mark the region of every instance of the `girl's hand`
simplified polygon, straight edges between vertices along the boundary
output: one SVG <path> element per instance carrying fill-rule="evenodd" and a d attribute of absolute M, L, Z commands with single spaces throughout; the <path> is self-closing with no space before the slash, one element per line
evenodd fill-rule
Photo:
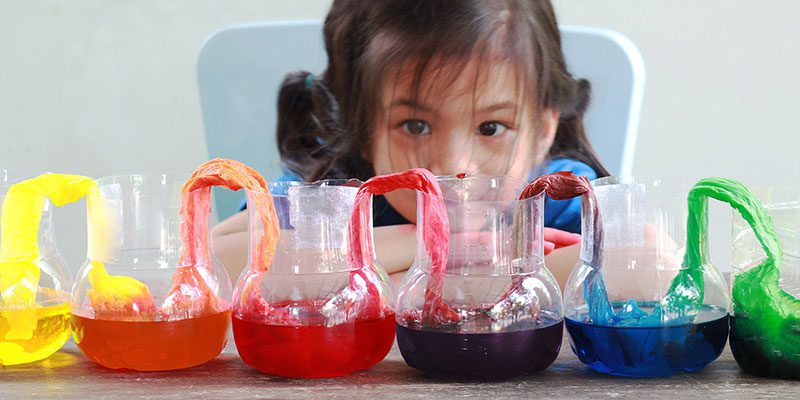
<path fill-rule="evenodd" d="M 544 227 L 544 254 L 548 254 L 555 249 L 571 246 L 581 243 L 581 235 L 552 228 Z"/>
<path fill-rule="evenodd" d="M 412 224 L 405 224 L 401 225 L 374 227 L 374 238 L 375 254 L 378 261 L 381 266 L 387 273 L 392 274 L 399 272 L 404 273 L 411 265 L 414 261 L 416 250 L 416 225 Z"/>

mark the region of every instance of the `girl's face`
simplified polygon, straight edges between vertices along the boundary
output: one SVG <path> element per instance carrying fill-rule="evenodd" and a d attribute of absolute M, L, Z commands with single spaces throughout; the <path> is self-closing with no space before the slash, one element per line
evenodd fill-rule
<path fill-rule="evenodd" d="M 505 63 L 494 64 L 488 71 L 478 60 L 451 67 L 462 69 L 455 80 L 450 79 L 454 71 L 442 69 L 430 71 L 419 84 L 418 96 L 414 96 L 413 68 L 401 70 L 396 79 L 387 81 L 383 86 L 382 113 L 378 119 L 366 157 L 372 162 L 376 175 L 398 172 L 417 167 L 426 168 L 437 175 L 452 175 L 462 173 L 477 173 L 510 177 L 526 180 L 532 168 L 543 160 L 553 141 L 559 116 L 557 112 L 546 108 L 540 115 L 534 115 L 535 107 L 523 101 L 513 66 Z M 413 191 L 403 190 L 387 194 L 387 201 L 409 221 L 414 221 L 416 200 Z"/>

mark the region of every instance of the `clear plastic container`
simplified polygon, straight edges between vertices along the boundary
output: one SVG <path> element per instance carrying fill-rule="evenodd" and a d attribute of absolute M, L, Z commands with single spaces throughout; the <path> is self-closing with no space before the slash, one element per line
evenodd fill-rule
<path fill-rule="evenodd" d="M 699 370 L 717 358 L 724 349 L 728 333 L 728 302 L 727 287 L 719 271 L 704 258 L 708 252 L 704 236 L 694 251 L 702 255 L 703 264 L 690 267 L 686 264 L 686 201 L 689 185 L 661 180 L 646 183 L 627 178 L 607 177 L 592 182 L 600 214 L 598 219 L 590 203 L 584 202 L 581 259 L 565 285 L 565 321 L 572 349 L 581 361 L 600 372 L 615 375 L 635 377 L 655 377 Z"/>
<path fill-rule="evenodd" d="M 27 196 L 13 201 L 7 194 L 12 185 L 22 179 L 0 168 L 0 204 L 3 214 L 0 220 L 0 365 L 15 365 L 41 360 L 56 352 L 69 339 L 69 292 L 71 281 L 64 261 L 57 250 L 53 222 L 53 204 L 43 195 L 38 202 L 30 202 Z"/>
<path fill-rule="evenodd" d="M 354 224 L 360 224 L 359 231 L 371 241 L 372 228 L 369 220 L 351 220 L 360 181 L 325 180 L 314 183 L 288 182 L 269 183 L 269 187 L 278 221 L 266 215 L 257 206 L 264 203 L 264 193 L 247 191 L 250 239 L 250 255 L 247 267 L 240 276 L 234 293 L 233 318 L 234 339 L 239 353 L 245 363 L 265 373 L 279 376 L 313 378 L 344 376 L 356 371 L 368 369 L 385 357 L 394 341 L 394 325 L 393 296 L 386 275 L 370 255 L 371 262 L 362 266 L 351 257 L 360 242 L 355 240 Z M 279 227 L 280 232 L 273 258 L 263 256 L 265 239 L 277 233 Z"/>
<path fill-rule="evenodd" d="M 524 182 L 499 177 L 461 176 L 438 178 L 442 195 L 417 192 L 417 252 L 414 264 L 404 277 L 397 299 L 397 340 L 402 356 L 409 365 L 433 377 L 460 380 L 488 380 L 505 379 L 544 370 L 556 359 L 562 342 L 563 326 L 561 294 L 556 280 L 544 265 L 543 246 L 543 194 L 518 201 Z M 437 234 L 446 239 L 447 251 L 443 258 L 427 246 Z M 443 204 L 447 211 L 444 225 L 431 211 Z"/>
<path fill-rule="evenodd" d="M 74 339 L 81 351 L 90 359 L 107 368 L 147 371 L 180 369 L 202 364 L 216 357 L 226 345 L 230 318 L 231 282 L 219 261 L 208 252 L 208 205 L 196 209 L 193 217 L 205 227 L 199 234 L 198 263 L 193 266 L 181 265 L 181 178 L 165 175 L 125 175 L 98 180 L 100 195 L 89 214 L 89 242 L 88 259 L 78 274 L 73 291 Z M 187 194 L 189 202 L 208 203 L 208 195 L 201 189 Z"/>
<path fill-rule="evenodd" d="M 777 242 L 777 246 L 767 250 L 755 235 L 753 226 L 744 220 L 738 212 L 734 212 L 733 223 L 733 244 L 732 263 L 734 271 L 732 279 L 732 312 L 730 342 L 733 355 L 742 369 L 754 375 L 791 379 L 800 379 L 800 187 L 786 186 L 755 190 L 774 225 L 774 230 L 770 231 L 769 225 L 758 227 L 759 233 L 766 242 Z"/>

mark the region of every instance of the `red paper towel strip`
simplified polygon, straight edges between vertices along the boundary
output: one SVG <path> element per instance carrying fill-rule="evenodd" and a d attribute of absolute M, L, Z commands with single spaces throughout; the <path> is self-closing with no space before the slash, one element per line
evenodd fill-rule
<path fill-rule="evenodd" d="M 364 233 L 372 226 L 370 200 L 373 195 L 381 195 L 397 189 L 411 189 L 427 194 L 423 199 L 421 218 L 425 221 L 425 230 L 422 235 L 426 249 L 431 261 L 429 278 L 427 284 L 422 318 L 424 323 L 434 324 L 438 321 L 446 321 L 459 317 L 441 301 L 443 283 L 448 254 L 449 232 L 449 223 L 441 191 L 434 175 L 426 169 L 413 169 L 403 172 L 373 177 L 361 186 L 356 196 L 349 235 L 350 251 L 349 260 L 352 270 L 351 277 L 351 286 L 360 278 L 369 283 L 363 269 L 374 264 L 374 248 L 372 235 Z M 369 305 L 368 314 L 381 312 L 379 303 Z M 367 290 L 374 291 L 378 290 L 370 283 Z M 372 298 L 379 299 L 378 295 Z"/>

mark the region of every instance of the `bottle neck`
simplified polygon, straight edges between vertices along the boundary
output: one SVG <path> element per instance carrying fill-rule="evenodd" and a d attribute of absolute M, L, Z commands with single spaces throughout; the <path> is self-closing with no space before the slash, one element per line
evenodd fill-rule
<path fill-rule="evenodd" d="M 511 275 L 531 272 L 543 264 L 543 196 L 536 196 L 528 199 L 504 201 L 469 201 L 461 199 L 445 201 L 450 228 L 448 247 L 447 274 L 464 274 Z M 419 193 L 417 205 L 417 238 L 416 265 L 426 271 L 431 267 L 424 237 L 427 222 L 424 218 L 426 204 L 432 203 L 423 201 L 426 194 Z"/>
<path fill-rule="evenodd" d="M 281 229 L 280 237 L 271 269 L 277 273 L 323 273 L 349 270 L 347 259 L 349 225 L 357 188 L 346 186 L 309 186 L 290 187 L 285 196 L 274 196 L 274 202 Z M 250 238 L 251 249 L 255 249 L 260 236 L 263 232 L 263 227 L 255 210 L 249 210 L 251 231 Z M 372 229 L 365 229 L 366 233 L 371 234 Z"/>

